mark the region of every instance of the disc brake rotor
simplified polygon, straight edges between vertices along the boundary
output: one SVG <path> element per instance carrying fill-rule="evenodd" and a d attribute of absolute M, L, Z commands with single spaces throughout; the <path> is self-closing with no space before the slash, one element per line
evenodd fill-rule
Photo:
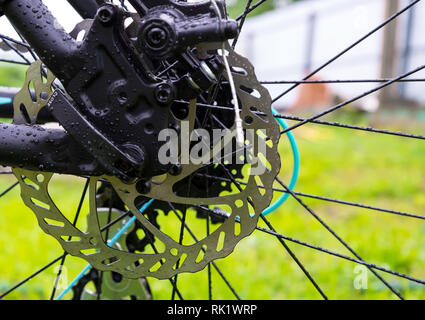
<path fill-rule="evenodd" d="M 279 128 L 271 111 L 271 98 L 268 92 L 257 80 L 253 67 L 249 61 L 236 53 L 228 44 L 225 53 L 232 67 L 235 84 L 240 101 L 244 130 L 251 130 L 255 135 L 246 138 L 247 157 L 259 159 L 257 166 L 264 167 L 263 173 L 253 174 L 254 165 L 244 164 L 244 170 L 246 171 L 244 184 L 239 185 L 240 172 L 234 176 L 224 164 L 218 164 L 233 182 L 231 194 L 225 195 L 216 194 L 212 197 L 178 193 L 174 188 L 203 171 L 205 165 L 185 164 L 180 154 L 181 170 L 177 175 L 168 174 L 164 176 L 153 178 L 150 191 L 141 194 L 139 185 L 145 181 L 127 184 L 115 177 L 90 177 L 89 191 L 90 211 L 88 217 L 88 229 L 83 231 L 74 226 L 60 211 L 49 194 L 48 187 L 54 173 L 34 172 L 14 167 L 13 171 L 21 186 L 21 194 L 24 202 L 34 212 L 43 231 L 57 239 L 66 252 L 74 256 L 83 258 L 98 270 L 118 273 L 128 278 L 153 277 L 161 279 L 169 278 L 179 273 L 200 271 L 211 261 L 228 256 L 242 239 L 248 236 L 255 230 L 260 214 L 270 204 L 273 194 L 272 185 L 280 169 L 280 160 L 278 152 Z M 207 208 L 214 206 L 225 207 L 228 214 L 227 218 L 214 232 L 192 245 L 182 245 L 163 232 L 145 215 L 139 212 L 140 207 L 149 199 L 155 199 L 159 202 Z M 102 224 L 96 204 L 96 195 L 98 184 L 103 181 L 109 181 L 125 205 L 137 219 L 137 223 L 163 245 L 163 251 L 152 253 L 129 252 L 126 248 L 109 247 L 102 234 Z M 15 122 L 35 125 L 38 113 L 45 105 L 50 96 L 54 78 L 49 71 L 43 69 L 41 62 L 35 62 L 27 72 L 27 79 L 24 87 L 15 99 Z M 197 101 L 191 101 L 187 121 L 191 130 L 195 128 L 197 110 Z M 227 136 L 211 148 L 216 152 L 222 153 L 227 143 L 232 143 L 234 139 Z M 208 46 L 204 50 L 220 52 L 220 46 Z M 36 93 L 30 91 L 29 84 L 32 80 Z M 256 143 L 265 143 L 265 150 L 258 147 Z M 215 128 L 223 129 L 217 123 Z M 224 237 L 224 245 L 219 244 Z M 155 201 L 151 206 L 155 208 Z"/>

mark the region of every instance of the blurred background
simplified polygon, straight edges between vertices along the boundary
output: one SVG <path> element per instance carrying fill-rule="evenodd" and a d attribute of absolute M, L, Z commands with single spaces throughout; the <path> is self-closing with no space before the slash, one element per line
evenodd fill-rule
<path fill-rule="evenodd" d="M 307 124 L 294 131 L 301 155 L 301 172 L 296 191 L 304 193 L 425 216 L 425 144 L 423 140 L 316 124 Z M 272 98 L 278 97 L 293 85 L 411 2 L 407 0 L 266 0 L 253 0 L 252 5 L 262 2 L 247 18 L 236 49 L 254 64 L 258 78 L 269 90 Z M 308 80 L 319 82 L 302 84 L 276 101 L 273 106 L 285 116 L 304 118 L 379 86 L 385 79 L 396 77 L 425 63 L 425 39 L 421 33 L 424 28 L 425 3 L 421 1 L 385 27 L 368 38 Z M 367 261 L 421 279 L 425 279 L 425 224 L 423 219 L 307 198 L 302 199 Z M 252 237 L 243 241 L 231 256 L 217 263 L 240 296 L 245 299 L 321 299 L 318 293 L 274 237 L 255 232 Z M 6 290 L 62 253 L 59 245 L 40 230 L 31 211 L 24 206 L 19 197 L 19 188 L 15 188 L 0 200 L 0 293 Z M 414 81 L 398 82 L 385 89 L 354 102 L 321 120 L 421 135 L 425 134 L 425 75 L 423 71 L 410 76 Z M 331 299 L 392 299 L 397 298 L 364 267 L 294 244 L 288 244 Z M 287 236 L 347 255 L 348 251 L 293 198 L 269 217 L 277 231 Z M 68 177 L 57 177 L 51 189 L 52 196 L 63 210 L 76 211 L 84 182 Z M 53 266 L 7 297 L 13 299 L 48 299 L 55 277 L 55 271 Z M 186 299 L 208 299 L 207 270 L 197 274 L 180 276 L 182 293 Z M 425 299 L 425 286 L 380 272 L 384 278 L 407 298 Z M 0 86 L 22 87 L 26 67 L 0 63 Z M 65 1 L 45 0 L 60 21 L 69 32 L 80 19 Z M 288 182 L 292 173 L 293 163 L 289 142 L 283 136 L 280 148 L 282 167 L 281 178 Z M 218 275 L 213 271 L 213 299 L 229 299 L 236 298 Z M 171 298 L 171 284 L 149 278 L 154 298 L 167 299 Z M 86 264 L 76 259 L 69 259 L 66 277 L 60 284 L 65 286 Z M 247 0 L 228 0 L 229 12 L 232 17 L 239 17 L 245 10 Z M 19 39 L 4 17 L 0 19 L 0 33 Z M 0 51 L 0 59 L 23 61 L 16 53 Z M 0 185 L 4 190 L 17 180 L 11 177 L 1 177 Z M 167 217 L 159 217 L 159 224 L 167 228 Z M 89 210 L 87 202 L 82 209 Z"/>

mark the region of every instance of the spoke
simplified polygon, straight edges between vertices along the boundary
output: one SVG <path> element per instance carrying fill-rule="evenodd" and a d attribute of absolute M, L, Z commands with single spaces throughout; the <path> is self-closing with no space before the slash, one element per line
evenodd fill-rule
<path fill-rule="evenodd" d="M 120 4 L 127 12 L 128 10 L 128 9 L 126 5 L 125 4 L 125 0 L 120 0 Z"/>
<path fill-rule="evenodd" d="M 28 44 L 12 38 L 8 36 L 1 34 L 0 35 L 0 39 L 9 41 L 21 46 L 22 46 L 29 50 L 30 49 L 32 48 L 28 45 Z"/>
<path fill-rule="evenodd" d="M 179 244 L 182 245 L 183 243 L 185 226 L 186 224 L 187 211 L 188 207 L 186 203 L 185 206 L 185 208 L 183 213 L 183 217 L 181 221 L 180 231 L 179 240 Z M 190 177 L 188 185 L 187 197 L 189 197 L 191 187 L 190 189 L 190 187 L 192 182 L 192 178 Z M 171 300 L 175 300 L 175 290 L 176 286 L 173 288 Z M 177 286 L 178 276 L 178 274 L 174 277 L 174 281 Z M 179 268 L 180 264 L 180 258 L 177 262 L 176 267 Z"/>
<path fill-rule="evenodd" d="M 74 219 L 73 224 L 74 228 L 77 224 L 84 200 L 89 186 L 89 179 L 87 179 L 82 193 L 76 213 Z M 62 269 L 64 265 L 67 256 L 65 250 L 61 261 L 55 281 L 54 286 L 49 300 L 53 300 L 56 293 L 56 289 L 60 279 L 62 273 Z M 72 241 L 72 236 L 68 236 L 68 241 Z"/>
<path fill-rule="evenodd" d="M 307 80 L 341 57 L 342 56 L 349 51 L 365 40 L 392 21 L 402 14 L 421 1 L 422 0 L 415 0 L 408 5 L 404 8 L 387 19 L 385 21 L 348 47 L 329 60 L 309 74 L 301 80 Z M 273 103 L 280 99 L 299 86 L 299 84 L 295 84 L 289 88 L 273 100 Z"/>
<path fill-rule="evenodd" d="M 337 80 L 303 80 L 297 81 L 293 80 L 271 81 L 261 81 L 260 84 L 271 85 L 294 84 L 346 84 L 369 83 L 383 83 L 393 80 L 388 78 L 389 79 L 359 79 Z M 425 82 L 425 79 L 421 78 L 416 79 L 401 79 L 396 82 Z"/>
<path fill-rule="evenodd" d="M 124 213 L 119 217 L 114 220 L 99 230 L 102 232 L 110 228 L 127 217 L 133 214 L 132 213 L 130 210 Z"/>
<path fill-rule="evenodd" d="M 335 122 L 324 121 L 318 120 L 312 120 L 308 121 L 308 119 L 289 115 L 274 115 L 275 118 L 279 118 L 294 121 L 307 121 L 310 123 L 338 127 L 348 129 L 370 132 L 371 133 L 376 133 L 396 136 L 410 138 L 425 140 L 425 136 L 421 135 L 405 133 L 401 132 L 388 130 L 384 129 L 379 129 L 371 127 L 365 127 Z M 234 112 L 234 109 L 230 107 L 214 105 L 202 103 L 197 103 L 197 107 L 202 107 L 210 109 L 214 109 L 232 112 Z M 253 112 L 256 114 L 266 116 L 266 114 L 261 112 Z M 178 101 L 185 104 L 189 102 L 183 101 Z"/>
<path fill-rule="evenodd" d="M 10 41 L 3 39 L 3 42 L 12 50 L 23 60 L 28 64 L 31 64 L 31 62 L 16 48 Z"/>
<path fill-rule="evenodd" d="M 29 63 L 25 62 L 18 61 L 5 59 L 0 59 L 0 62 L 13 64 L 22 65 L 29 65 Z"/>
<path fill-rule="evenodd" d="M 293 198 L 302 206 L 327 230 L 347 249 L 359 260 L 363 260 L 355 250 L 353 249 L 328 225 L 308 206 L 292 191 L 278 178 L 275 179 L 284 187 L 286 191 L 290 193 Z M 398 291 L 394 288 L 374 270 L 371 268 L 368 269 L 384 284 L 396 295 L 401 299 L 404 299 Z"/>
<path fill-rule="evenodd" d="M 355 97 L 330 108 L 316 115 L 302 121 L 297 124 L 286 129 L 281 132 L 281 134 L 284 134 L 306 124 L 312 121 L 322 117 L 337 110 L 354 102 L 369 95 L 378 91 L 398 81 L 399 80 L 409 76 L 421 70 L 425 69 L 425 65 L 423 65 L 411 71 L 389 81 L 373 89 L 367 91 L 362 94 Z"/>
<path fill-rule="evenodd" d="M 239 296 L 233 287 L 218 267 L 215 262 L 211 262 L 212 265 L 226 284 L 237 300 L 241 300 Z M 181 215 L 180 215 L 172 204 L 173 203 L 168 202 L 168 204 L 174 213 L 181 222 L 183 221 Z M 185 222 L 184 226 L 187 231 L 193 239 L 194 241 L 199 242 L 197 238 L 190 228 L 188 227 L 186 223 Z M 201 247 L 201 249 L 205 254 L 205 249 Z"/>
<path fill-rule="evenodd" d="M 402 137 L 416 139 L 425 140 L 425 136 L 421 135 L 405 133 L 401 132 L 388 130 L 384 129 L 379 129 L 371 127 L 365 127 L 346 124 L 335 122 L 324 121 L 318 120 L 311 120 L 310 123 L 336 127 L 354 130 L 364 131 L 372 133 L 377 133 L 382 134 Z M 289 120 L 295 121 L 299 121 L 303 122 L 308 120 L 308 119 L 287 115 L 276 115 L 273 117 Z"/>
<path fill-rule="evenodd" d="M 208 287 L 208 298 L 211 302 L 212 298 L 212 280 L 211 267 L 211 263 L 208 263 L 207 268 Z M 206 219 L 206 225 L 207 231 L 206 229 L 207 238 L 210 234 L 210 215 L 208 212 Z"/>
<path fill-rule="evenodd" d="M 293 252 L 285 242 L 283 238 L 277 237 L 280 243 L 281 243 L 292 258 L 297 264 L 303 272 L 308 279 L 313 285 L 320 294 L 325 300 L 328 300 L 327 296 L 324 293 L 320 287 L 303 265 Z M 270 230 L 271 231 L 275 233 L 276 231 L 271 224 L 263 214 L 260 215 L 261 218 L 266 224 Z"/>
<path fill-rule="evenodd" d="M 169 71 L 179 63 L 179 61 L 175 61 L 175 62 L 166 67 L 166 68 L 157 74 L 156 77 L 160 77 L 165 74 Z"/>
<path fill-rule="evenodd" d="M 62 260 L 62 259 L 69 254 L 65 253 L 57 258 L 28 277 L 20 282 L 12 288 L 0 295 L 0 299 L 3 299 L 4 297 L 12 292 L 45 270 L 57 262 Z M 131 214 L 131 211 L 128 211 L 104 227 L 100 230 L 102 232 L 106 230 L 122 220 Z"/>
<path fill-rule="evenodd" d="M 31 55 L 33 57 L 34 61 L 38 60 L 38 59 L 33 49 L 28 43 L 21 34 L 16 28 L 14 25 L 12 25 L 22 42 L 23 42 Z"/>
<path fill-rule="evenodd" d="M 99 281 L 97 291 L 97 295 L 96 299 L 99 300 L 101 299 L 101 296 L 103 284 L 104 271 L 98 270 L 99 274 Z M 111 221 L 111 218 L 113 205 L 113 201 L 112 196 L 110 196 L 109 201 L 108 215 L 107 219 L 107 223 L 108 225 Z M 105 233 L 105 240 L 106 238 L 108 242 L 109 240 L 109 229 L 107 229 Z M 97 209 L 97 204 L 96 207 Z"/>
<path fill-rule="evenodd" d="M 147 236 L 149 239 L 149 243 L 157 256 L 159 253 L 154 243 L 154 239 L 151 234 L 150 232 L 145 232 Z M 169 281 L 171 284 L 173 288 L 173 291 L 175 291 L 181 300 L 185 300 L 184 299 L 179 290 L 177 287 L 177 284 L 175 280 L 171 279 L 169 279 Z M 163 262 L 161 258 L 160 263 L 162 266 L 163 264 Z"/>
<path fill-rule="evenodd" d="M 335 199 L 321 196 L 298 192 L 293 191 L 297 196 L 304 197 L 330 202 L 351 206 L 358 207 L 371 210 L 383 212 L 418 219 L 425 220 L 425 216 L 416 214 L 399 211 L 372 206 L 348 201 Z M 197 176 L 214 180 L 226 182 L 230 183 L 232 180 L 225 178 L 204 174 L 196 173 Z M 272 188 L 273 192 L 288 193 L 286 190 L 277 188 Z M 247 183 L 242 181 L 237 180 L 239 184 L 243 185 L 247 185 Z M 257 185 L 258 188 L 266 189 L 263 185 Z"/>
<path fill-rule="evenodd" d="M 20 282 L 16 285 L 4 293 L 0 295 L 0 300 L 2 299 L 9 294 L 20 287 L 24 284 L 38 275 L 42 272 L 50 267 L 62 259 L 64 255 L 62 255 L 60 256 L 40 269 L 38 270 L 28 277 Z"/>
<path fill-rule="evenodd" d="M 279 237 L 294 243 L 325 253 L 362 265 L 397 276 L 420 284 L 425 286 L 425 281 L 409 276 L 405 274 L 394 271 L 372 264 L 365 262 L 362 260 L 355 259 L 342 254 L 331 251 L 318 246 L 313 245 L 287 236 L 282 235 L 260 227 L 256 227 L 257 230 L 274 236 Z"/>
<path fill-rule="evenodd" d="M 336 203 L 345 205 L 350 206 L 358 207 L 371 210 L 383 212 L 413 218 L 424 220 L 425 220 L 425 216 L 410 213 L 388 209 L 357 203 L 341 200 L 320 196 L 303 193 L 298 192 L 294 192 L 297 196 L 306 197 L 314 199 L 319 200 Z M 279 190 L 279 191 L 287 193 L 287 192 L 283 190 Z"/>
<path fill-rule="evenodd" d="M 383 129 L 379 129 L 371 127 L 365 127 L 346 124 L 342 123 L 325 121 L 317 120 L 311 120 L 310 123 L 337 127 L 356 130 L 365 131 L 373 133 L 377 133 L 417 139 L 425 140 L 425 136 L 394 131 Z M 199 103 L 198 102 L 197 106 L 212 109 L 222 110 L 231 112 L 235 111 L 229 107 L 212 105 Z M 307 121 L 307 119 L 289 115 L 274 115 L 275 118 L 278 118 L 295 121 Z M 261 112 L 255 112 L 255 114 L 262 115 L 267 115 Z"/>
<path fill-rule="evenodd" d="M 294 253 L 285 242 L 282 238 L 277 238 L 278 240 L 292 258 L 302 271 L 308 279 L 313 285 L 322 297 L 326 300 L 328 299 L 320 287 Z M 226 173 L 241 193 L 243 190 L 241 186 L 237 180 L 235 179 L 231 173 L 224 165 L 220 164 L 220 166 L 224 169 Z M 273 227 L 269 221 L 265 218 L 263 214 L 260 214 L 261 219 L 266 223 L 270 230 L 275 232 L 274 228 Z M 255 204 L 250 201 L 248 197 L 248 201 L 253 208 L 255 208 Z"/>
<path fill-rule="evenodd" d="M 425 285 L 425 280 L 421 280 L 407 275 L 399 272 L 393 271 L 389 269 L 382 267 L 356 259 L 347 256 L 312 244 L 302 241 L 293 238 L 288 236 L 283 235 L 274 231 L 259 227 L 256 227 L 256 230 L 273 236 L 278 237 L 283 239 L 324 253 L 356 263 L 362 265 L 394 275 L 420 284 Z M 197 205 L 196 207 L 203 210 L 211 213 L 211 214 L 221 218 L 229 218 L 230 214 L 221 210 L 217 209 L 211 209 L 207 207 Z M 238 220 L 234 220 L 238 223 L 241 222 Z"/>

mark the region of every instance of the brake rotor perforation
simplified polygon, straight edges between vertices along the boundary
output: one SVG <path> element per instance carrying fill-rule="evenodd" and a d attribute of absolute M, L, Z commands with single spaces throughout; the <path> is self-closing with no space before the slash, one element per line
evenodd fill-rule
<path fill-rule="evenodd" d="M 205 194 L 202 185 L 207 182 L 195 174 L 205 171 L 204 165 L 182 164 L 181 173 L 177 175 L 168 174 L 162 182 L 157 184 L 153 183 L 150 191 L 146 194 L 139 194 L 135 184 L 127 184 L 115 177 L 90 177 L 89 198 L 90 208 L 88 218 L 88 229 L 83 231 L 72 225 L 56 206 L 47 189 L 53 173 L 35 172 L 17 168 L 12 170 L 20 182 L 22 197 L 26 205 L 34 211 L 41 229 L 57 239 L 67 253 L 85 259 L 95 268 L 99 270 L 118 273 L 128 278 L 137 278 L 149 276 L 161 279 L 169 278 L 179 273 L 201 271 L 209 262 L 228 256 L 239 242 L 254 231 L 260 214 L 270 203 L 272 198 L 272 184 L 280 168 L 280 161 L 277 149 L 279 137 L 279 128 L 271 113 L 271 98 L 268 92 L 258 81 L 250 61 L 236 54 L 228 44 L 226 48 L 229 62 L 235 70 L 243 70 L 247 72 L 233 72 L 242 109 L 242 118 L 252 117 L 252 121 L 244 122 L 244 129 L 265 130 L 271 142 L 267 147 L 267 160 L 270 166 L 260 178 L 265 189 L 260 192 L 254 176 L 243 177 L 242 166 L 223 164 L 208 170 L 211 175 L 223 176 L 230 173 L 235 180 L 245 178 L 249 180 L 240 192 L 225 195 L 221 193 L 231 191 L 231 185 L 211 184 L 209 194 Z M 141 229 L 150 237 L 164 245 L 165 250 L 154 254 L 141 252 L 146 248 L 147 240 L 134 250 L 122 250 L 108 246 L 103 237 L 98 217 L 97 184 L 103 181 L 109 181 L 125 205 L 137 218 L 137 227 Z M 163 212 L 170 213 L 169 201 L 181 212 L 183 208 L 200 206 L 215 207 L 224 206 L 229 209 L 229 218 L 219 220 L 220 226 L 213 232 L 191 246 L 182 245 L 160 230 L 153 212 L 157 209 L 169 207 Z M 195 124 L 197 113 L 196 101 L 192 100 L 189 105 L 189 113 L 188 118 L 190 130 L 197 128 Z M 155 203 L 144 214 L 140 214 L 140 199 L 157 199 Z M 185 196 L 184 180 L 190 178 L 195 180 L 199 185 Z M 218 53 L 220 45 L 209 45 L 203 49 Z M 76 28 L 75 36 L 89 26 L 88 22 Z M 44 104 L 39 104 L 30 115 L 35 117 Z M 225 234 L 223 247 L 218 250 L 221 234 Z M 182 189 L 181 195 L 175 192 L 175 186 Z M 245 88 L 249 88 L 258 95 L 249 94 Z M 255 116 L 257 111 L 264 113 L 265 117 Z M 41 64 L 37 63 L 40 67 L 34 69 L 41 75 Z M 255 213 L 251 212 L 250 201 L 255 207 Z M 15 103 L 24 102 L 24 98 L 17 98 Z M 226 123 L 233 129 L 234 120 Z M 49 81 L 49 87 L 54 80 L 51 75 Z M 184 255 L 184 262 L 177 266 Z M 71 236 L 73 241 L 64 240 Z M 254 147 L 254 153 L 259 151 Z M 256 111 L 251 110 L 254 105 Z M 197 214 L 202 216 L 201 210 Z M 214 129 L 216 124 L 209 129 Z M 25 98 L 28 102 L 28 94 Z"/>

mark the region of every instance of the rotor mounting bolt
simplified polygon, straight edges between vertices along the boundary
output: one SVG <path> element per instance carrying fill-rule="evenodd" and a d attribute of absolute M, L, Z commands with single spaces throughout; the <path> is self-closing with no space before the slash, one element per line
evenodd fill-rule
<path fill-rule="evenodd" d="M 156 99 L 159 103 L 163 105 L 167 105 L 173 102 L 174 98 L 173 89 L 171 85 L 164 83 L 165 84 L 160 84 L 155 90 L 155 95 Z"/>
<path fill-rule="evenodd" d="M 178 124 L 174 123 L 173 123 L 171 124 L 170 124 L 169 128 L 173 130 L 178 134 L 181 132 L 181 128 Z"/>

